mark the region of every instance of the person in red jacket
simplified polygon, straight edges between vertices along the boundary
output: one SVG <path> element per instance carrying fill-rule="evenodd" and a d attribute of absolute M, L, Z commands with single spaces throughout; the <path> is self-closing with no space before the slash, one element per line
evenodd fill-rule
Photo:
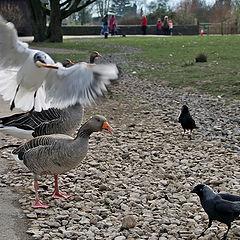
<path fill-rule="evenodd" d="M 159 17 L 157 24 L 156 23 L 157 29 L 157 34 L 160 35 L 162 34 L 162 25 L 161 20 Z"/>
<path fill-rule="evenodd" d="M 146 16 L 143 16 L 140 21 L 141 21 L 141 24 L 143 35 L 146 35 L 147 27 L 147 20 Z"/>

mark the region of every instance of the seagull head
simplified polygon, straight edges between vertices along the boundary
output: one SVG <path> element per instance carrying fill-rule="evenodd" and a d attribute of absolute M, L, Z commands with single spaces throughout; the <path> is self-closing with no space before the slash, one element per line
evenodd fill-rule
<path fill-rule="evenodd" d="M 36 54 L 35 52 L 34 58 L 34 62 L 39 68 L 39 64 L 38 66 L 37 62 L 42 62 L 40 63 L 46 64 L 46 58 L 45 54 L 41 52 L 37 52 Z"/>

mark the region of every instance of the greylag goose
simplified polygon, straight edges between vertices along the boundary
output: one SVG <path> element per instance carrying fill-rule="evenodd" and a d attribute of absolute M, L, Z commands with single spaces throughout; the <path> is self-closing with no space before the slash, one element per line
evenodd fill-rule
<path fill-rule="evenodd" d="M 118 67 L 114 64 L 89 64 L 82 62 L 76 64 L 66 69 L 61 63 L 56 63 L 49 55 L 42 51 L 30 49 L 27 44 L 18 40 L 17 32 L 13 24 L 5 21 L 0 15 L 0 93 L 5 101 L 11 101 L 11 111 L 15 106 L 25 111 L 36 109 L 38 111 L 52 107 L 62 109 L 77 103 L 84 104 L 91 104 L 98 96 L 102 96 L 104 91 L 106 91 L 106 87 L 113 80 L 118 79 Z"/>
<path fill-rule="evenodd" d="M 9 134 L 15 137 L 26 139 L 31 139 L 35 137 L 43 135 L 58 134 L 64 134 L 72 136 L 80 126 L 82 122 L 83 114 L 84 110 L 81 104 L 78 103 L 63 109 L 51 108 L 47 110 L 43 110 L 40 112 L 35 111 L 31 114 L 27 113 L 22 113 L 0 118 L 0 131 L 6 134 Z M 101 57 L 100 53 L 95 51 L 90 54 L 90 63 L 94 65 L 96 57 Z M 74 64 L 70 59 L 65 59 L 62 63 L 65 68 Z M 17 145 L 8 145 L 1 148 L 2 149 L 8 147 L 15 146 Z"/>
<path fill-rule="evenodd" d="M 90 56 L 90 64 L 94 64 L 95 63 L 95 59 L 98 57 L 102 57 L 102 56 L 99 52 L 95 51 L 93 51 Z"/>
<path fill-rule="evenodd" d="M 199 128 L 196 125 L 194 120 L 190 114 L 188 107 L 185 105 L 183 105 L 181 109 L 181 114 L 180 112 L 179 120 L 178 120 L 182 127 L 184 131 L 184 132 L 183 136 L 184 135 L 186 130 L 190 130 L 190 133 L 189 138 L 191 138 L 191 134 L 194 128 Z"/>
<path fill-rule="evenodd" d="M 103 116 L 97 115 L 88 120 L 85 124 L 82 125 L 77 134 L 76 139 L 66 135 L 57 134 L 53 135 L 41 136 L 33 139 L 17 148 L 12 152 L 12 154 L 16 161 L 19 162 L 30 170 L 34 175 L 34 183 L 36 202 L 31 206 L 34 208 L 48 208 L 50 205 L 40 202 L 38 194 L 38 184 L 37 180 L 39 175 L 54 175 L 55 183 L 55 189 L 53 193 L 53 198 L 60 198 L 67 199 L 72 195 L 62 194 L 59 192 L 58 181 L 58 175 L 66 172 L 78 166 L 85 157 L 88 150 L 88 146 L 89 138 L 92 133 L 104 130 L 108 133 L 112 133 L 112 129 Z"/>

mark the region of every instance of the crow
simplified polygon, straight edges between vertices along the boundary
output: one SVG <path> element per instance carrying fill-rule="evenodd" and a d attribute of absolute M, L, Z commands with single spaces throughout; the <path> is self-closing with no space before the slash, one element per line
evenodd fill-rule
<path fill-rule="evenodd" d="M 181 125 L 184 131 L 184 132 L 183 136 L 184 135 L 186 130 L 190 130 L 190 134 L 189 137 L 191 140 L 191 135 L 192 131 L 194 128 L 198 128 L 195 123 L 194 119 L 191 116 L 189 112 L 189 110 L 187 106 L 185 105 L 183 105 L 181 109 L 181 113 L 179 117 L 178 122 L 182 124 Z"/>
<path fill-rule="evenodd" d="M 205 233 L 207 229 L 211 227 L 213 219 L 214 220 L 215 220 L 225 224 L 228 226 L 227 232 L 223 236 L 222 240 L 226 240 L 227 238 L 228 233 L 231 227 L 231 223 L 239 216 L 240 212 L 240 201 L 239 203 L 240 197 L 238 196 L 226 193 L 222 193 L 216 194 L 211 190 L 211 188 L 206 185 L 202 184 L 198 184 L 200 185 L 195 186 L 191 193 L 196 193 L 199 197 L 203 208 L 208 215 L 209 221 L 207 228 L 203 231 L 199 237 L 204 236 Z"/>

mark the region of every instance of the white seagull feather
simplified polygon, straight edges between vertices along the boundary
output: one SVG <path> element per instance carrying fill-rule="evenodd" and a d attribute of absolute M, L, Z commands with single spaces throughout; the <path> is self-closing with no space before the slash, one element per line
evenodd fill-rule
<path fill-rule="evenodd" d="M 55 63 L 51 57 L 44 52 L 38 50 L 30 49 L 27 44 L 18 40 L 17 32 L 13 24 L 9 22 L 7 23 L 0 15 L 0 93 L 5 101 L 12 101 L 16 92 L 17 87 L 20 86 L 15 99 L 15 106 L 25 111 L 29 110 L 35 105 L 35 110 L 39 111 L 53 107 L 61 109 L 77 103 L 84 104 L 91 104 L 98 97 L 103 95 L 103 92 L 107 90 L 106 87 L 113 80 L 117 79 L 119 71 L 115 64 L 105 64 L 91 65 L 84 63 L 80 63 L 68 68 L 63 67 L 61 63 Z M 55 67 L 56 69 L 37 66 L 36 61 L 33 60 L 36 53 L 40 53 L 44 58 L 44 64 Z M 34 105 L 34 92 L 37 91 L 37 93 Z"/>

